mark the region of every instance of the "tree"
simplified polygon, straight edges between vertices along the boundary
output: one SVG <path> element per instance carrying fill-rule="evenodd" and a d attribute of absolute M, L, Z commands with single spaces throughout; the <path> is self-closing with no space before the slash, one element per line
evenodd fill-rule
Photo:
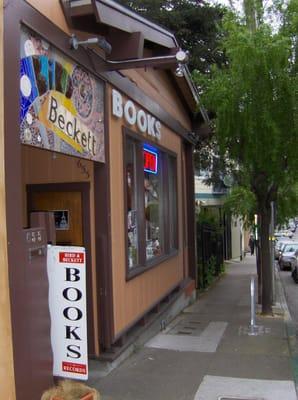
<path fill-rule="evenodd" d="M 269 229 L 271 217 L 271 202 L 278 202 L 282 188 L 294 186 L 297 179 L 297 100 L 298 95 L 297 78 L 297 30 L 293 29 L 293 21 L 297 21 L 297 0 L 293 0 L 288 8 L 283 29 L 275 33 L 272 28 L 261 21 L 260 12 L 256 13 L 258 20 L 253 24 L 245 24 L 236 15 L 230 15 L 225 22 L 226 35 L 223 40 L 223 49 L 229 62 L 222 68 L 214 67 L 202 102 L 209 108 L 216 112 L 215 129 L 216 137 L 222 157 L 234 161 L 234 174 L 239 184 L 250 190 L 255 198 L 257 211 L 260 221 L 261 262 L 262 280 L 262 313 L 272 313 L 272 270 L 270 262 Z M 255 18 L 252 13 L 251 18 Z"/>
<path fill-rule="evenodd" d="M 218 5 L 211 5 L 202 0 L 118 0 L 122 4 L 131 7 L 136 11 L 157 23 L 164 26 L 175 34 L 180 46 L 185 50 L 190 51 L 190 60 L 189 67 L 191 71 L 198 70 L 204 73 L 208 73 L 212 64 L 220 65 L 225 60 L 223 53 L 218 46 L 221 35 L 219 28 L 225 9 Z"/>
<path fill-rule="evenodd" d="M 231 214 L 238 217 L 242 218 L 244 225 L 248 228 L 252 228 L 254 224 L 254 216 L 256 212 L 256 200 L 254 194 L 247 188 L 243 186 L 239 186 L 235 185 L 231 189 L 226 198 L 224 204 L 224 209 Z"/>

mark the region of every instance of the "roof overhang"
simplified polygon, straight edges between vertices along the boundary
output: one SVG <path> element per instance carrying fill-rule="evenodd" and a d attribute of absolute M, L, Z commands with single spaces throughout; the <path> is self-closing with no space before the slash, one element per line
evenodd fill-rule
<path fill-rule="evenodd" d="M 95 16 L 97 23 L 131 34 L 138 32 L 142 32 L 144 39 L 157 44 L 163 47 L 170 49 L 174 47 L 179 47 L 175 37 L 172 33 L 158 25 L 144 18 L 140 15 L 112 0 L 61 0 L 63 7 L 67 14 L 71 19 L 78 18 L 92 14 Z"/>
<path fill-rule="evenodd" d="M 151 57 L 151 62 L 146 65 L 157 68 L 163 68 L 169 70 L 178 88 L 191 115 L 195 116 L 193 126 L 194 133 L 200 135 L 200 127 L 202 124 L 209 125 L 209 118 L 203 107 L 200 105 L 198 92 L 192 80 L 188 68 L 184 66 L 183 71 L 183 77 L 177 77 L 175 73 L 178 63 L 174 58 L 179 46 L 174 34 L 162 27 L 148 20 L 132 10 L 119 4 L 112 0 L 60 0 L 65 16 L 70 28 L 74 31 L 78 31 L 98 35 L 103 35 L 112 47 L 112 51 L 110 55 L 98 53 L 103 59 L 103 72 L 116 69 L 118 70 L 143 67 L 141 60 L 143 57 L 144 44 L 153 49 L 154 57 Z M 131 62 L 129 67 L 120 64 L 125 60 Z M 160 59 L 164 58 L 163 62 L 157 62 L 158 57 Z M 119 68 L 114 66 L 119 61 Z M 122 46 L 124 40 L 126 45 Z"/>

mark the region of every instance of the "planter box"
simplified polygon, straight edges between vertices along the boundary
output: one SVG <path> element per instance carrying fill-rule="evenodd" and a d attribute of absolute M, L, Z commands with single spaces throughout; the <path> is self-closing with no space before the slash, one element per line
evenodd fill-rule
<path fill-rule="evenodd" d="M 67 399 L 82 400 L 99 400 L 100 396 L 96 389 L 88 386 L 80 382 L 68 380 L 63 380 L 58 382 L 57 386 L 52 387 L 43 393 L 41 400 L 63 400 Z"/>
<path fill-rule="evenodd" d="M 79 400 L 94 400 L 94 398 L 93 393 L 89 393 L 87 394 L 80 398 L 82 399 Z M 64 400 L 63 398 L 59 396 L 60 397 L 55 396 L 54 398 L 53 396 L 53 400 Z"/>
<path fill-rule="evenodd" d="M 81 398 L 81 400 L 94 400 L 94 397 L 92 393 L 90 393 Z"/>

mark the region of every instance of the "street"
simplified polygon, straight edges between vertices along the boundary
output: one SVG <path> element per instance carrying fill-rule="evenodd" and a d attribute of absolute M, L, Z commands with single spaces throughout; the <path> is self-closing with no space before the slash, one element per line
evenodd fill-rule
<path fill-rule="evenodd" d="M 294 323 L 298 325 L 298 286 L 294 281 L 291 276 L 291 274 L 290 270 L 285 270 L 283 271 L 279 271 L 282 283 L 284 288 L 286 299 L 290 314 Z M 298 242 L 298 229 L 297 229 L 294 235 L 293 240 L 294 240 Z"/>

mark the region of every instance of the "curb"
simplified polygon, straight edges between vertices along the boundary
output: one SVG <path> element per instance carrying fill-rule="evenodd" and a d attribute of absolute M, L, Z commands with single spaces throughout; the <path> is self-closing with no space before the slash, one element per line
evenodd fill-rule
<path fill-rule="evenodd" d="M 290 354 L 294 381 L 297 397 L 298 399 L 298 344 L 295 324 L 293 321 L 288 308 L 286 300 L 285 291 L 284 287 L 281 280 L 278 268 L 275 267 L 275 271 L 276 285 L 277 293 L 280 300 L 280 304 L 284 312 L 284 318 L 286 329 L 288 343 Z"/>

